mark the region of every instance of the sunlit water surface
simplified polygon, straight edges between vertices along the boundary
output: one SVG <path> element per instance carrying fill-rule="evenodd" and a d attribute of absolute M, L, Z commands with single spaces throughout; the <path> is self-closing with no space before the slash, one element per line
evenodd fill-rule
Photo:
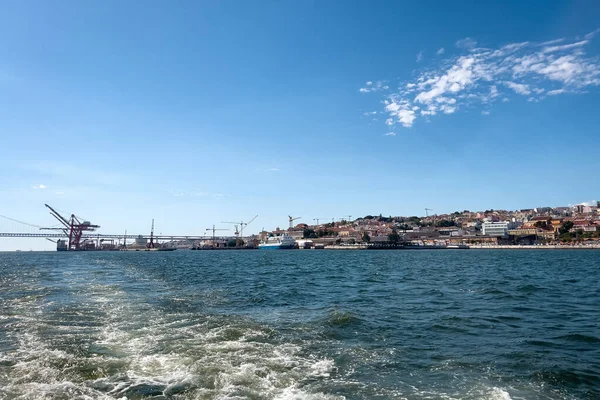
<path fill-rule="evenodd" d="M 600 399 L 600 251 L 541 250 L 369 251 L 314 251 L 301 251 L 0 253 L 0 399 L 388 399 Z"/>

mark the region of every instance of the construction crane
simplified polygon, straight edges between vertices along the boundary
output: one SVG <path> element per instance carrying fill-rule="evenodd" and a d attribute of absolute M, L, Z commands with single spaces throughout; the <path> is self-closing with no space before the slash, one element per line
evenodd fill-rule
<path fill-rule="evenodd" d="M 348 222 L 352 221 L 351 220 L 352 215 L 346 215 L 341 218 L 341 219 L 346 221 Z M 347 216 L 347 220 L 346 218 Z"/>
<path fill-rule="evenodd" d="M 433 211 L 433 209 L 427 208 L 425 208 L 426 213 L 426 217 L 428 217 L 428 213 L 429 211 Z"/>
<path fill-rule="evenodd" d="M 65 218 L 48 204 L 44 205 L 50 210 L 50 214 L 56 218 L 64 227 L 58 228 L 39 228 L 43 230 L 62 230 L 69 239 L 67 250 L 79 250 L 81 245 L 81 239 L 84 232 L 92 232 L 101 226 L 92 224 L 88 221 L 82 221 L 72 213 L 70 219 Z"/>
<path fill-rule="evenodd" d="M 225 231 L 229 229 L 220 229 L 215 227 L 215 225 L 214 224 L 212 228 L 208 228 L 204 231 L 212 231 L 212 236 L 213 248 L 217 246 L 215 246 L 216 242 L 215 233 L 217 231 Z"/>
<path fill-rule="evenodd" d="M 258 216 L 259 215 L 255 215 L 249 222 L 239 221 L 241 222 L 230 222 L 222 221 L 222 223 L 233 224 L 235 227 L 235 225 L 239 225 L 240 231 L 239 230 L 240 239 L 244 240 L 243 239 L 243 232 L 244 228 L 253 222 Z M 237 226 L 236 229 L 237 231 Z"/>
<path fill-rule="evenodd" d="M 326 218 L 313 218 L 314 221 L 316 221 L 316 225 L 321 225 L 319 224 L 319 220 L 329 219 L 327 218 L 329 217 L 324 217 Z"/>
<path fill-rule="evenodd" d="M 288 216 L 289 218 L 289 229 L 292 229 L 293 227 L 293 221 L 297 220 L 303 217 L 296 217 Z"/>

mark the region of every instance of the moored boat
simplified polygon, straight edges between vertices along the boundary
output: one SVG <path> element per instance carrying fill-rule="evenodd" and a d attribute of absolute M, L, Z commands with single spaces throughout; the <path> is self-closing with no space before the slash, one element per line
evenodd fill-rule
<path fill-rule="evenodd" d="M 296 244 L 295 240 L 290 236 L 286 234 L 281 235 L 271 235 L 265 240 L 261 242 L 258 246 L 259 249 L 291 249 L 295 248 Z"/>

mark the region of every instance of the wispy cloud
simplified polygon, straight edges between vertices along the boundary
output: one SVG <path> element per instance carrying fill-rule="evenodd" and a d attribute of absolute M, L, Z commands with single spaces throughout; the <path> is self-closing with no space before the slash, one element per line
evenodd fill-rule
<path fill-rule="evenodd" d="M 443 55 L 445 53 L 445 49 L 443 47 L 439 49 L 436 53 L 438 55 Z"/>
<path fill-rule="evenodd" d="M 273 167 L 266 170 L 269 172 L 279 172 L 280 170 L 280 169 L 276 167 Z"/>
<path fill-rule="evenodd" d="M 365 86 L 359 89 L 359 92 L 364 93 L 374 92 L 389 89 L 389 86 L 387 85 L 382 81 L 378 81 L 374 83 L 371 81 L 366 81 Z"/>
<path fill-rule="evenodd" d="M 547 95 L 551 96 L 558 95 L 564 93 L 568 92 L 567 91 L 566 89 L 555 89 L 557 90 L 552 90 L 547 92 Z"/>
<path fill-rule="evenodd" d="M 419 63 L 423 60 L 424 56 L 424 53 L 425 52 L 421 51 L 417 54 L 416 58 L 416 62 Z"/>
<path fill-rule="evenodd" d="M 55 194 L 59 196 L 65 195 L 64 194 L 64 192 L 62 191 L 56 191 Z"/>
<path fill-rule="evenodd" d="M 546 46 L 555 44 L 559 43 L 564 42 L 565 38 L 561 38 L 557 39 L 551 40 L 541 43 L 540 45 L 542 46 Z"/>
<path fill-rule="evenodd" d="M 532 92 L 529 90 L 529 86 L 525 84 L 521 84 L 509 81 L 505 81 L 504 84 L 508 87 L 516 92 L 516 93 L 524 95 L 528 95 Z"/>
<path fill-rule="evenodd" d="M 588 39 L 583 41 L 581 41 L 574 43 L 564 45 L 556 46 L 552 46 L 544 47 L 543 52 L 546 53 L 561 51 L 568 50 L 576 48 L 581 47 L 589 43 Z"/>
<path fill-rule="evenodd" d="M 584 37 L 586 40 L 590 40 L 594 38 L 599 32 L 600 34 L 600 28 L 597 29 L 585 35 Z"/>
<path fill-rule="evenodd" d="M 456 47 L 463 49 L 469 49 L 473 48 L 477 45 L 477 41 L 474 40 L 469 37 L 465 37 L 467 38 L 461 39 L 455 42 Z"/>
<path fill-rule="evenodd" d="M 389 133 L 386 133 L 382 136 L 396 136 L 396 132 L 387 132 Z"/>
<path fill-rule="evenodd" d="M 428 67 L 418 72 L 414 79 L 400 83 L 397 91 L 392 93 L 388 92 L 383 99 L 383 113 L 387 114 L 386 125 L 391 126 L 398 124 L 409 128 L 420 118 L 428 119 L 436 115 L 453 114 L 463 108 L 472 108 L 478 105 L 485 105 L 488 111 L 491 104 L 499 100 L 503 102 L 509 101 L 510 95 L 526 96 L 528 102 L 538 102 L 548 96 L 555 96 L 565 93 L 580 93 L 600 85 L 600 59 L 586 54 L 585 49 L 595 33 L 586 34 L 586 40 L 568 42 L 561 38 L 541 43 L 520 42 L 508 44 L 498 48 L 475 48 L 477 42 L 469 37 L 456 42 L 456 46 L 464 53 L 452 58 L 440 59 L 438 67 Z M 388 86 L 382 84 L 378 86 L 371 82 L 360 91 L 367 92 L 377 91 L 369 88 Z"/>
<path fill-rule="evenodd" d="M 31 187 L 34 189 L 44 189 L 48 188 L 48 186 L 41 184 L 37 185 Z"/>

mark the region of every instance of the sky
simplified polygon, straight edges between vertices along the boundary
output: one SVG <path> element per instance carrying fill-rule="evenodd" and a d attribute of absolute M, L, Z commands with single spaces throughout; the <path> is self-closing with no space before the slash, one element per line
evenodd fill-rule
<path fill-rule="evenodd" d="M 68 215 L 73 213 L 102 226 L 101 233 L 148 233 L 154 217 L 157 234 L 202 234 L 210 227 L 234 229 L 221 221 L 247 221 L 259 215 L 244 233 L 287 226 L 288 215 L 300 217 L 299 222 L 368 215 L 424 215 L 426 206 L 438 214 L 458 210 L 513 209 L 574 204 L 599 198 L 600 5 L 597 1 L 377 2 L 363 1 L 177 1 L 54 1 L 0 1 L 0 215 L 42 226 L 57 225 L 44 206 L 45 202 Z M 0 238 L 0 250 L 55 248 L 49 241 Z M 0 230 L 13 227 L 0 217 Z"/>

